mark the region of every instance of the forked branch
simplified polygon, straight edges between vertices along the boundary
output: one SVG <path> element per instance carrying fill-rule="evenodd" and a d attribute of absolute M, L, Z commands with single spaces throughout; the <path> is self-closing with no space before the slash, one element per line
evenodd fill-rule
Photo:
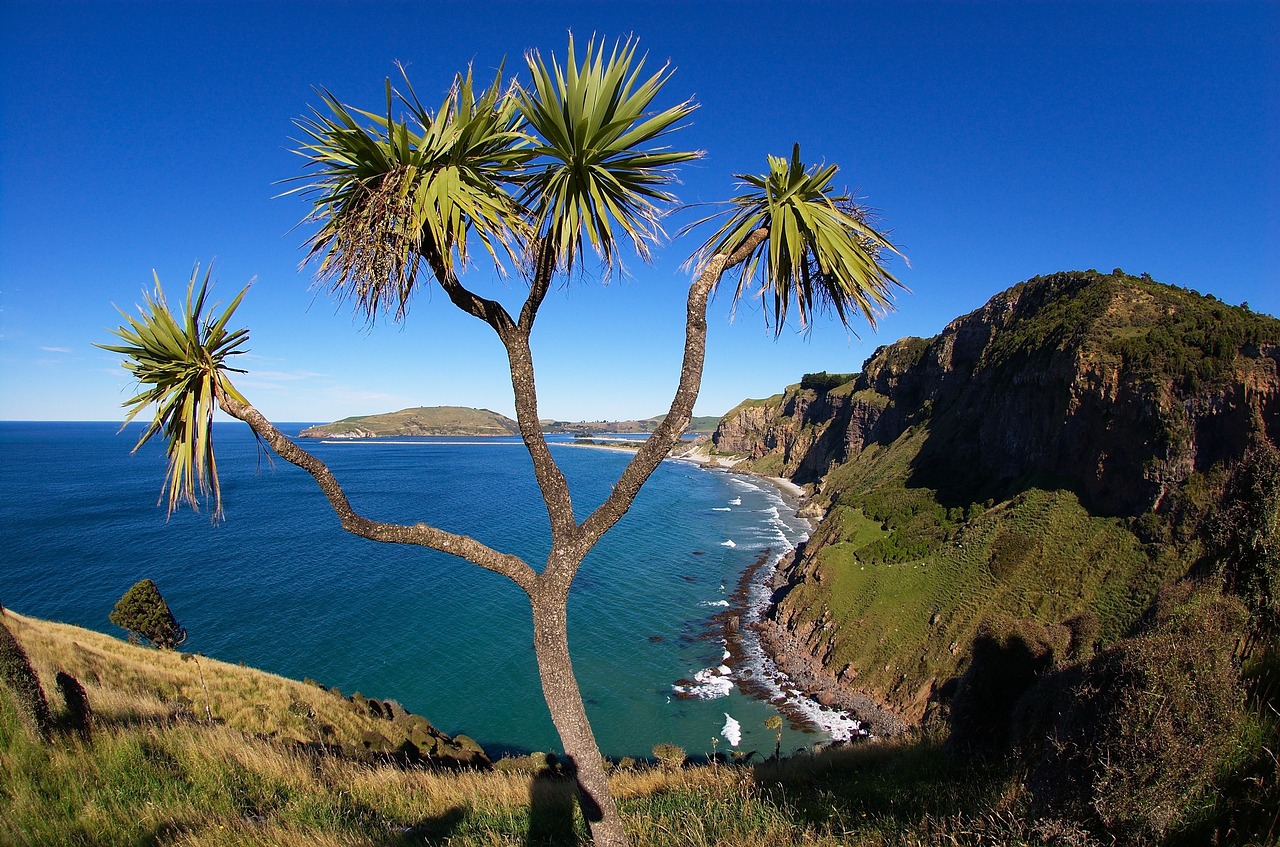
<path fill-rule="evenodd" d="M 228 414 L 244 422 L 283 459 L 299 467 L 311 475 L 337 515 L 344 530 L 358 536 L 374 541 L 417 545 L 460 557 L 478 566 L 508 577 L 528 593 L 534 590 L 536 575 L 532 568 L 517 556 L 501 553 L 468 536 L 450 533 L 425 524 L 403 525 L 369 520 L 355 511 L 336 478 L 322 460 L 301 448 L 281 432 L 254 407 L 219 390 L 217 396 L 219 407 Z"/>

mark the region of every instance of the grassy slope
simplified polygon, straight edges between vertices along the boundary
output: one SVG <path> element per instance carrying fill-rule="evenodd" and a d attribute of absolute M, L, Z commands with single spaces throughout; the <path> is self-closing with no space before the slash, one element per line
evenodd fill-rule
<path fill-rule="evenodd" d="M 28 652 L 57 713 L 60 709 L 52 678 L 57 667 L 78 674 L 98 715 L 92 742 L 59 732 L 49 744 L 36 741 L 21 725 L 6 689 L 0 689 L 0 845 L 352 845 L 439 844 L 464 845 L 576 844 L 585 829 L 571 817 L 572 783 L 524 768 L 450 773 L 398 767 L 299 750 L 278 739 L 307 735 L 290 704 L 299 698 L 347 733 L 359 730 L 359 721 L 342 700 L 307 684 L 201 658 L 215 723 L 200 720 L 204 693 L 196 666 L 174 654 L 137 648 L 95 633 L 6 613 L 4 619 Z M 624 762 L 611 777 L 629 830 L 637 845 L 903 845 L 929 843 L 1041 844 L 1019 814 L 1012 782 L 1002 774 L 958 769 L 930 739 L 797 756 L 777 764 L 690 766 L 675 771 Z"/>

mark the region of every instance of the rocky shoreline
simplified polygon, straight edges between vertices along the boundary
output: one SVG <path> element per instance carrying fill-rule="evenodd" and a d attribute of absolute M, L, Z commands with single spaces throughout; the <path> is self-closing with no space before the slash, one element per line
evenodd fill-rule
<path fill-rule="evenodd" d="M 799 691 L 823 707 L 846 712 L 858 719 L 872 736 L 883 738 L 897 736 L 910 728 L 905 720 L 866 694 L 843 686 L 832 673 L 808 652 L 804 643 L 784 627 L 772 616 L 776 607 L 771 605 L 754 626 L 763 650 L 772 660 L 780 673 L 784 674 Z"/>
<path fill-rule="evenodd" d="M 767 575 L 760 575 L 763 559 L 745 571 L 731 600 L 733 608 L 719 616 L 732 668 L 743 661 L 741 621 L 751 621 L 746 626 L 756 635 L 761 649 L 781 676 L 777 681 L 789 694 L 806 697 L 822 708 L 846 713 L 862 723 L 863 730 L 873 737 L 886 738 L 902 734 L 910 728 L 907 721 L 865 693 L 846 687 L 808 650 L 804 642 L 777 620 L 775 599 L 786 586 L 787 565 L 800 553 L 801 547 L 784 556 Z M 761 480 L 777 488 L 792 511 L 815 527 L 821 517 L 805 507 L 809 492 L 789 480 L 733 469 L 739 460 L 711 455 L 703 443 L 695 442 L 693 446 L 673 458 Z M 788 710 L 785 703 L 774 701 L 759 683 L 739 675 L 743 690 L 771 701 L 795 721 L 803 723 L 810 720 L 796 709 Z M 751 608 L 752 587 L 760 583 L 769 593 L 769 600 L 759 608 Z"/>

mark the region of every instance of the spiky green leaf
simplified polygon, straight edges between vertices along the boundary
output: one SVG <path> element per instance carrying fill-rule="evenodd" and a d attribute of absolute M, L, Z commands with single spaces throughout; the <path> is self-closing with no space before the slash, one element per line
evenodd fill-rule
<path fill-rule="evenodd" d="M 120 310 L 126 323 L 112 332 L 124 343 L 95 345 L 124 356 L 123 366 L 131 372 L 143 390 L 126 401 L 126 425 L 149 407 L 154 407 L 152 419 L 134 447 L 135 451 L 157 434 L 165 434 L 169 462 L 165 480 L 169 514 L 183 501 L 198 509 L 200 500 L 212 498 L 214 519 L 223 516 L 213 439 L 212 426 L 218 390 L 244 403 L 245 399 L 229 380 L 228 373 L 245 373 L 228 365 L 227 358 L 244 352 L 248 329 L 227 330 L 227 325 L 248 289 L 247 285 L 219 315 L 207 316 L 211 267 L 200 280 L 198 265 L 192 273 L 181 314 L 175 317 L 156 275 L 154 293 L 145 293 L 137 317 Z"/>

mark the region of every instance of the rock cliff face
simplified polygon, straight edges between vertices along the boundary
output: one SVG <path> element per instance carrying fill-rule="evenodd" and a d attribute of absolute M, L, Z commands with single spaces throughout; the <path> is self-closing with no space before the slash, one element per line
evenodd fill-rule
<path fill-rule="evenodd" d="M 1195 559 L 1197 523 L 1212 506 L 1227 467 L 1240 458 L 1253 438 L 1280 439 L 1280 322 L 1188 291 L 1121 273 L 1073 272 L 1035 278 L 1002 292 L 931 339 L 908 338 L 878 349 L 850 381 L 824 392 L 795 386 L 766 401 L 747 401 L 724 417 L 712 440 L 717 452 L 748 457 L 743 467 L 808 485 L 818 514 L 826 516 L 801 554 L 783 571 L 767 637 L 807 654 L 797 669 L 824 668 L 830 685 L 866 693 L 911 721 L 922 717 L 947 679 L 962 671 L 975 630 L 987 615 L 1005 614 L 1056 623 L 1081 612 L 1099 616 L 1106 639 L 1122 635 L 1161 584 L 1184 575 Z"/>
<path fill-rule="evenodd" d="M 1180 290 L 1124 276 L 1066 273 L 1031 280 L 999 294 L 979 310 L 955 320 L 935 339 L 908 338 L 876 350 L 852 382 L 823 394 L 795 386 L 766 402 L 748 401 L 726 415 L 712 439 L 718 452 L 745 455 L 757 465 L 769 465 L 797 483 L 818 485 L 831 468 L 857 459 L 869 444 L 890 445 L 913 427 L 928 426 L 929 434 L 913 467 L 910 482 L 939 490 L 944 498 L 960 501 L 982 500 L 1029 479 L 1071 489 L 1097 514 L 1136 516 L 1166 505 L 1166 498 L 1194 474 L 1239 458 L 1256 432 L 1280 439 L 1280 321 L 1248 313 Z M 1180 319 L 1189 304 L 1198 314 Z"/>

